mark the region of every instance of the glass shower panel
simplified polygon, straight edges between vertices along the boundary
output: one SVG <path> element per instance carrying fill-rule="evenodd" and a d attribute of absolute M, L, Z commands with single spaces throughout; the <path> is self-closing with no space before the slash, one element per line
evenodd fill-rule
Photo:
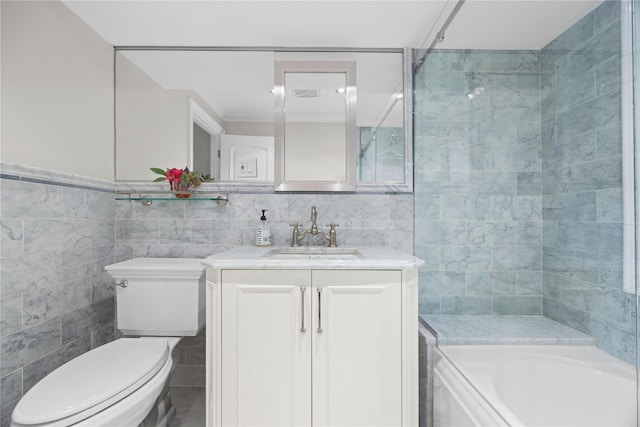
<path fill-rule="evenodd" d="M 622 179 L 634 163 L 624 163 L 634 151 L 624 132 L 625 99 L 623 39 L 628 28 L 623 25 L 623 1 L 603 1 L 547 42 L 541 49 L 481 50 L 457 46 L 417 52 L 423 64 L 416 66 L 414 118 L 415 130 L 414 153 L 415 255 L 428 261 L 420 272 L 420 317 L 438 335 L 438 351 L 443 364 L 434 375 L 442 392 L 457 377 L 470 381 L 488 380 L 493 387 L 475 383 L 468 389 L 478 391 L 493 417 L 485 420 L 491 424 L 556 425 L 585 425 L 603 415 L 601 425 L 637 425 L 637 295 L 633 270 L 625 280 L 625 266 L 633 265 L 634 234 L 635 220 L 625 229 L 625 192 L 633 197 L 635 184 Z M 558 382 L 572 384 L 616 370 L 629 378 L 618 385 L 613 379 L 605 385 L 579 387 L 553 396 L 562 384 L 550 383 L 533 397 L 521 392 L 516 385 L 543 379 L 558 380 L 561 374 L 576 375 Z M 598 406 L 616 407 L 615 414 L 566 413 L 539 409 L 560 401 L 563 408 L 590 407 L 589 398 Z M 605 394 L 585 394 L 579 403 L 562 396 L 577 395 L 583 390 L 605 391 L 608 386 L 621 388 L 612 401 L 603 401 Z M 546 369 L 527 364 L 532 361 L 547 363 L 552 359 L 565 363 Z M 439 412 L 436 399 L 436 425 L 445 425 L 446 413 Z M 587 371 L 571 370 L 577 366 L 591 366 Z M 466 353 L 470 345 L 483 346 Z"/>

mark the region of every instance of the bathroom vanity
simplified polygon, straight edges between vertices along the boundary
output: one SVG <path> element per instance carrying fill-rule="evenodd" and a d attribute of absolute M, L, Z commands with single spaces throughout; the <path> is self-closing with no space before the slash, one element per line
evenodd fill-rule
<path fill-rule="evenodd" d="M 418 426 L 418 268 L 423 262 L 410 255 L 388 248 L 367 246 L 343 248 L 307 247 L 241 247 L 207 257 L 207 426 L 364 426 Z"/>

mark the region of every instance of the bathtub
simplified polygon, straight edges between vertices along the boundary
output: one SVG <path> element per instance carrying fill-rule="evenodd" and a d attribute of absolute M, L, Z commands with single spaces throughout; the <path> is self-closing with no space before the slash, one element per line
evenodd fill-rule
<path fill-rule="evenodd" d="M 434 371 L 434 423 L 435 427 L 460 426 L 496 427 L 503 426 L 611 427 L 626 426 L 637 426 L 636 403 L 636 372 L 633 366 L 619 360 L 592 346 L 535 345 L 454 345 L 439 347 L 436 351 Z"/>

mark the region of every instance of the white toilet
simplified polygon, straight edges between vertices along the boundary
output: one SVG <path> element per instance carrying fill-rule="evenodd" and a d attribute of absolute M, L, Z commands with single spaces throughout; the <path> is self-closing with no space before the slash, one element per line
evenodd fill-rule
<path fill-rule="evenodd" d="M 13 410 L 11 427 L 106 426 L 110 427 L 147 426 L 164 426 L 175 411 L 170 401 L 169 376 L 177 361 L 172 353 L 182 336 L 194 336 L 205 326 L 205 272 L 201 259 L 139 258 L 107 266 L 106 269 L 116 281 L 117 328 L 126 336 L 92 350 L 70 361 L 49 374 L 28 391 Z"/>

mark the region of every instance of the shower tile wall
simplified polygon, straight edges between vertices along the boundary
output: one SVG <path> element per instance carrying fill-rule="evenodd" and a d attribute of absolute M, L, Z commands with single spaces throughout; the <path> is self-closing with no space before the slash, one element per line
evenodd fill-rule
<path fill-rule="evenodd" d="M 415 253 L 428 261 L 420 274 L 420 314 L 541 314 L 595 337 L 598 346 L 623 360 L 635 361 L 635 299 L 622 290 L 622 183 L 620 113 L 620 2 L 608 0 L 540 51 L 437 51 L 428 55 L 416 78 L 415 137 Z"/>
<path fill-rule="evenodd" d="M 607 1 L 541 50 L 541 67 L 543 175 L 542 183 L 544 232 L 543 245 L 543 279 L 544 315 L 593 336 L 600 347 L 627 361 L 635 361 L 635 307 L 633 295 L 622 291 L 622 230 L 621 93 L 620 2 Z"/>
<path fill-rule="evenodd" d="M 110 278 L 104 271 L 104 266 L 114 262 L 115 201 L 111 192 L 11 179 L 0 179 L 1 196 L 0 219 L 1 226 L 0 339 L 0 426 L 8 426 L 13 408 L 24 392 L 28 391 L 40 378 L 67 361 L 114 338 L 114 293 Z"/>
<path fill-rule="evenodd" d="M 415 135 L 415 254 L 428 262 L 420 271 L 420 314 L 542 314 L 541 270 L 542 218 L 539 72 L 540 68 L 539 52 L 530 51 L 437 51 L 428 55 L 416 78 Z"/>

